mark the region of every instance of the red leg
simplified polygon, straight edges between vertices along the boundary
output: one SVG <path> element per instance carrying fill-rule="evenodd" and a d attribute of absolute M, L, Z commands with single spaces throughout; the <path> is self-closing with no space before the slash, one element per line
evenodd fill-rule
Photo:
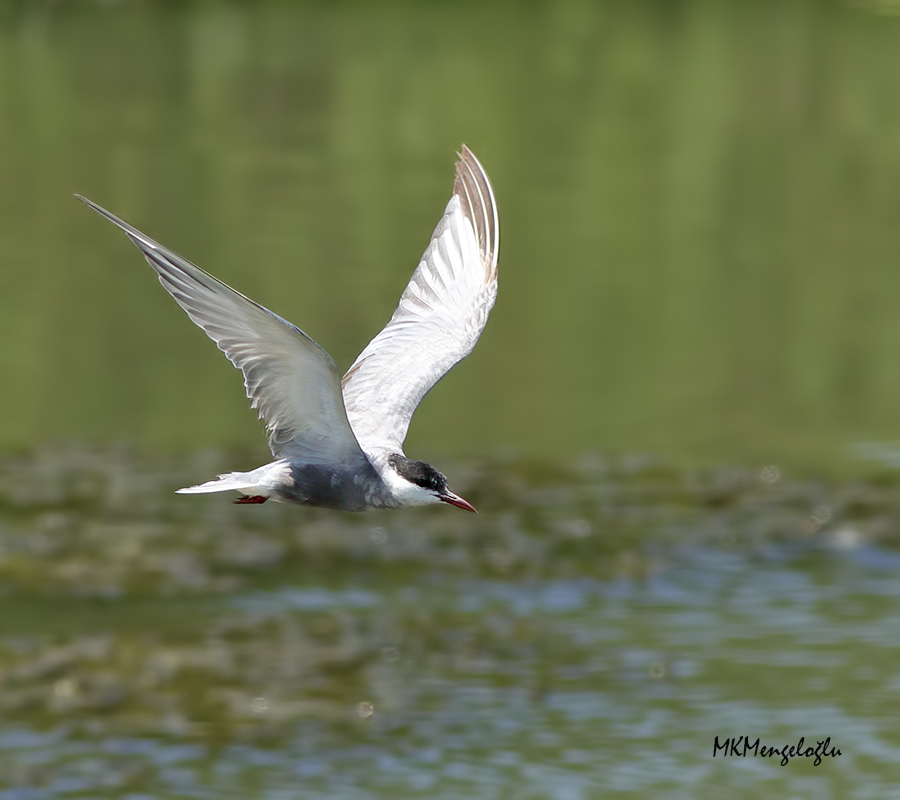
<path fill-rule="evenodd" d="M 260 504 L 266 502 L 269 498 L 266 496 L 241 496 L 233 502 L 236 504 Z"/>

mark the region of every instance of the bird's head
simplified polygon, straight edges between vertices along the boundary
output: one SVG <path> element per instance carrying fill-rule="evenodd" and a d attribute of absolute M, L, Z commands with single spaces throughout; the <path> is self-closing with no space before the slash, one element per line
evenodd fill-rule
<path fill-rule="evenodd" d="M 449 490 L 445 476 L 426 462 L 412 460 L 400 455 L 395 454 L 388 459 L 389 469 L 386 478 L 394 498 L 403 506 L 414 506 L 446 503 L 471 512 L 476 512 L 475 508 L 465 500 Z"/>

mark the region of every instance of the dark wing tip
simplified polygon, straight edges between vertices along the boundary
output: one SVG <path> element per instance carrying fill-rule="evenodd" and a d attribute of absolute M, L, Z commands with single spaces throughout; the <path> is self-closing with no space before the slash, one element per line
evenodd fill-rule
<path fill-rule="evenodd" d="M 100 206 L 91 200 L 75 192 L 74 197 L 98 213 L 104 216 L 109 216 L 109 212 L 108 212 Z"/>
<path fill-rule="evenodd" d="M 140 249 L 146 253 L 147 249 L 156 250 L 167 253 L 166 249 L 134 227 L 98 204 L 79 194 L 73 195 L 94 211 L 118 227 L 129 236 L 129 237 Z"/>
<path fill-rule="evenodd" d="M 499 219 L 492 185 L 484 168 L 469 148 L 464 143 L 458 155 L 454 193 L 459 196 L 464 214 L 473 224 L 488 273 L 488 280 L 496 278 L 499 247 Z"/>
<path fill-rule="evenodd" d="M 98 204 L 82 195 L 75 193 L 73 196 L 101 215 L 111 220 L 115 220 L 117 224 L 121 222 L 121 220 L 110 212 Z"/>

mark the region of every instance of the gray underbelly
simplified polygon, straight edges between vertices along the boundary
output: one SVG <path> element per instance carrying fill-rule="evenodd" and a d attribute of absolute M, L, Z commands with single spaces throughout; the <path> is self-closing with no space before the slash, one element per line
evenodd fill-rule
<path fill-rule="evenodd" d="M 279 499 L 305 505 L 349 511 L 361 511 L 369 507 L 383 506 L 384 485 L 380 477 L 367 459 L 364 463 L 335 466 L 312 464 L 290 464 L 291 481 L 278 488 Z"/>

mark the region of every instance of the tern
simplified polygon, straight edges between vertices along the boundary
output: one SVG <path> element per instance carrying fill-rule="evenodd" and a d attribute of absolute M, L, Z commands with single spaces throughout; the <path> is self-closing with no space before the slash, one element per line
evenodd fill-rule
<path fill-rule="evenodd" d="M 254 504 L 271 500 L 350 511 L 372 508 L 396 508 L 444 503 L 474 512 L 474 506 L 448 489 L 446 477 L 428 463 L 407 458 L 402 448 L 413 413 L 423 398 L 446 373 L 471 352 L 481 334 L 497 296 L 499 220 L 492 184 L 477 158 L 464 144 L 458 156 L 453 194 L 390 321 L 360 354 L 342 379 L 331 356 L 301 329 L 230 287 L 88 199 L 75 196 L 124 231 L 158 275 L 161 285 L 243 374 L 246 393 L 266 425 L 274 461 L 248 472 L 230 472 L 205 483 L 176 490 L 184 494 L 239 491 L 238 504 Z"/>

